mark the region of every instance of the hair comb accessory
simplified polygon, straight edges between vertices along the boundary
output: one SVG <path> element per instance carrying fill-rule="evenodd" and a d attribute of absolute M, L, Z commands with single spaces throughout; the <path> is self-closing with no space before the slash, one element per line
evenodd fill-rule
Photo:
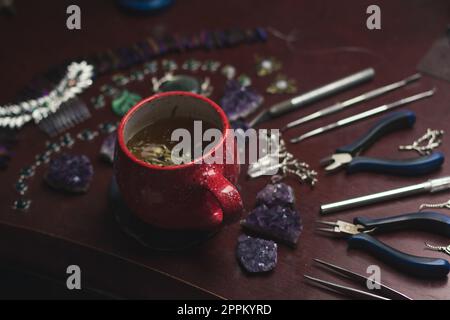
<path fill-rule="evenodd" d="M 93 66 L 85 62 L 75 63 L 68 65 L 66 74 L 60 81 L 56 87 L 46 95 L 36 99 L 33 99 L 10 105 L 0 106 L 0 127 L 19 128 L 33 119 L 35 123 L 39 123 L 50 115 L 58 111 L 62 104 L 73 98 L 82 92 L 92 84 L 93 72 Z"/>
<path fill-rule="evenodd" d="M 86 105 L 80 98 L 74 98 L 64 103 L 63 103 L 58 111 L 48 116 L 42 120 L 38 124 L 39 128 L 49 135 L 51 138 L 63 132 L 88 119 L 91 117 L 91 113 Z"/>

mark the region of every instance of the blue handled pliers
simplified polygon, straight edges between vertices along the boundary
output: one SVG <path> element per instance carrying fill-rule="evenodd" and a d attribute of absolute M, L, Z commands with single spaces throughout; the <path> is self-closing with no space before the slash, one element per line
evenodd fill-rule
<path fill-rule="evenodd" d="M 348 244 L 350 248 L 362 249 L 398 269 L 408 274 L 427 278 L 446 277 L 450 270 L 450 264 L 446 259 L 422 257 L 411 255 L 397 250 L 387 245 L 373 237 L 369 234 L 404 229 L 413 229 L 426 231 L 440 234 L 444 236 L 450 237 L 450 217 L 446 215 L 434 212 L 419 212 L 376 219 L 372 219 L 364 217 L 356 217 L 352 223 L 339 220 L 335 222 L 323 221 L 316 221 L 320 224 L 330 226 L 332 228 L 318 228 L 319 231 L 328 232 L 348 238 Z"/>
<path fill-rule="evenodd" d="M 325 170 L 330 172 L 341 168 L 345 165 L 348 173 L 353 173 L 361 171 L 368 171 L 388 174 L 414 176 L 429 173 L 441 167 L 444 161 L 444 155 L 440 152 L 435 152 L 429 155 L 411 159 L 403 160 L 393 160 L 381 159 L 358 156 L 361 152 L 365 150 L 381 137 L 395 130 L 410 128 L 415 124 L 416 117 L 414 112 L 405 110 L 392 113 L 381 120 L 363 136 L 353 143 L 337 149 L 334 154 L 321 160 L 322 166 L 326 166 Z"/>

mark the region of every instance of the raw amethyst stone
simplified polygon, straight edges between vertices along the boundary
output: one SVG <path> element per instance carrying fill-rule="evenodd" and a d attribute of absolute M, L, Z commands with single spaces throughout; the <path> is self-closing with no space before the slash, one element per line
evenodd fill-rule
<path fill-rule="evenodd" d="M 100 150 L 100 156 L 104 161 L 109 163 L 113 163 L 115 146 L 116 142 L 116 133 L 114 132 L 106 137 L 103 141 Z"/>
<path fill-rule="evenodd" d="M 237 120 L 237 119 L 245 117 L 251 113 L 260 106 L 263 101 L 263 97 L 251 88 L 247 86 L 242 86 L 238 81 L 234 80 L 229 80 L 226 84 L 223 98 L 221 100 L 221 106 L 231 121 Z"/>
<path fill-rule="evenodd" d="M 293 189 L 288 185 L 284 183 L 278 183 L 274 184 L 268 184 L 267 186 L 257 193 L 256 200 L 257 205 L 264 204 L 269 207 L 272 207 L 278 205 L 285 206 L 289 206 L 293 207 L 295 201 L 295 197 Z"/>
<path fill-rule="evenodd" d="M 277 244 L 273 241 L 256 238 L 244 235 L 241 235 L 238 239 L 237 253 L 237 258 L 246 271 L 253 273 L 266 272 L 274 269 L 277 263 Z"/>
<path fill-rule="evenodd" d="M 255 208 L 246 218 L 241 221 L 241 225 L 254 232 L 275 240 L 279 240 L 291 245 L 296 245 L 297 241 L 302 229 L 302 225 L 300 216 L 298 212 L 295 208 L 278 205 L 272 207 L 268 207 L 264 204 L 262 204 Z"/>
<path fill-rule="evenodd" d="M 62 189 L 67 191 L 76 193 L 81 192 L 87 192 L 93 177 L 94 170 L 89 158 L 84 155 L 77 155 L 61 154 L 60 156 L 51 160 L 46 174 L 45 175 L 45 181 L 51 186 L 57 189 Z"/>

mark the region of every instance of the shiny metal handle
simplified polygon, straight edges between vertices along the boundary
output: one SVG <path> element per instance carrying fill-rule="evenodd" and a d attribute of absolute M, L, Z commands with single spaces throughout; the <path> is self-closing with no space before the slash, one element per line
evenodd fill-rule
<path fill-rule="evenodd" d="M 368 68 L 361 71 L 328 84 L 308 92 L 283 103 L 277 104 L 271 107 L 270 110 L 271 115 L 277 116 L 296 109 L 304 105 L 311 103 L 328 96 L 353 86 L 369 80 L 373 78 L 375 74 L 374 68 Z"/>

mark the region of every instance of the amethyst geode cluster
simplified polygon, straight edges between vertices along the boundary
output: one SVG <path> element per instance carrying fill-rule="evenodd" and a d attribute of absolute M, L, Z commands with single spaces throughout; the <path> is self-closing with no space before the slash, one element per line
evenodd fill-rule
<path fill-rule="evenodd" d="M 249 272 L 255 273 L 262 272 L 266 272 L 272 270 L 276 266 L 277 260 L 277 244 L 273 241 L 256 238 L 245 235 L 241 235 L 238 240 L 237 253 L 238 260 L 245 269 Z"/>
<path fill-rule="evenodd" d="M 293 246 L 296 245 L 300 234 L 302 230 L 301 218 L 298 211 L 294 208 L 295 200 L 293 189 L 289 186 L 283 183 L 277 183 L 268 185 L 257 194 L 256 199 L 256 206 L 246 218 L 241 221 L 241 225 L 245 228 L 265 238 L 286 243 Z M 242 236 L 245 238 L 240 238 L 237 249 L 237 256 L 243 267 L 249 272 L 263 272 L 271 270 L 276 266 L 277 258 L 276 252 L 277 248 L 276 243 L 272 241 L 251 237 Z"/>
<path fill-rule="evenodd" d="M 84 155 L 79 155 L 61 154 L 59 157 L 53 158 L 50 162 L 47 172 L 45 175 L 45 181 L 51 186 L 57 189 L 60 189 L 75 193 L 86 192 L 91 184 L 94 171 L 90 159 Z"/>
<path fill-rule="evenodd" d="M 254 111 L 260 106 L 263 101 L 263 97 L 251 88 L 248 86 L 244 86 L 236 80 L 229 80 L 226 84 L 223 98 L 221 100 L 221 106 L 231 121 L 237 120 L 237 119 L 245 117 Z"/>
<path fill-rule="evenodd" d="M 293 189 L 289 186 L 283 183 L 277 183 L 268 185 L 258 193 L 256 197 L 257 201 L 257 205 L 245 219 L 241 221 L 241 225 L 250 230 L 272 239 L 282 241 L 291 245 L 296 245 L 297 241 L 302 229 L 301 216 L 294 206 L 295 200 Z"/>

